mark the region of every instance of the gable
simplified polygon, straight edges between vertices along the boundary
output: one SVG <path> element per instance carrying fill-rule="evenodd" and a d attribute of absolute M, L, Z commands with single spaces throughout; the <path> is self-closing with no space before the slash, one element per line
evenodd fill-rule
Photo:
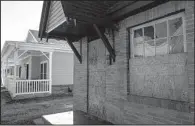
<path fill-rule="evenodd" d="M 47 24 L 46 28 L 46 32 L 48 33 L 58 26 L 66 21 L 66 19 L 62 6 L 61 1 L 51 1 L 49 12 Z"/>
<path fill-rule="evenodd" d="M 27 35 L 26 42 L 38 42 L 38 41 L 35 36 L 34 36 L 30 30 L 29 30 Z"/>

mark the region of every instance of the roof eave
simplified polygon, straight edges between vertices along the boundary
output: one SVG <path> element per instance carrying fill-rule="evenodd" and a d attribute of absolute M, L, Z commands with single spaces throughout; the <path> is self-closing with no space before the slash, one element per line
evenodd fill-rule
<path fill-rule="evenodd" d="M 51 1 L 44 1 L 43 4 L 41 18 L 40 22 L 39 29 L 38 37 L 42 39 L 44 36 L 45 38 L 46 33 L 46 31 L 45 33 L 47 23 L 48 17 L 49 12 L 50 4 Z"/>

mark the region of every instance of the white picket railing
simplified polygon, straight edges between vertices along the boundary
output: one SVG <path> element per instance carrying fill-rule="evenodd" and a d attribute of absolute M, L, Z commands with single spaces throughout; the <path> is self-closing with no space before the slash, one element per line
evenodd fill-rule
<path fill-rule="evenodd" d="M 50 91 L 50 81 L 48 80 L 16 80 L 16 84 L 15 91 L 16 95 L 19 94 L 24 94 L 39 93 L 45 93 Z"/>

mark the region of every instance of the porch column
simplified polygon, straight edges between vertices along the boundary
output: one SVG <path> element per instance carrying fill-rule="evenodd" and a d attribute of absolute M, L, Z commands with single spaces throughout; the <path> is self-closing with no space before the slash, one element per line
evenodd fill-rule
<path fill-rule="evenodd" d="M 49 86 L 49 92 L 52 93 L 52 58 L 53 52 L 50 52 L 49 55 L 49 83 L 50 81 Z"/>
<path fill-rule="evenodd" d="M 1 80 L 2 86 L 5 86 L 4 80 L 5 74 L 5 66 L 4 61 L 1 65 Z"/>
<path fill-rule="evenodd" d="M 8 76 L 7 72 L 8 74 L 7 69 L 8 63 L 8 59 L 6 59 L 5 68 L 6 69 L 5 74 L 5 87 L 8 88 L 8 82 L 7 84 L 8 80 L 6 79 L 8 79 L 7 75 Z"/>
<path fill-rule="evenodd" d="M 16 90 L 16 80 L 17 68 L 16 64 L 18 56 L 18 51 L 17 49 L 14 53 L 14 78 L 12 88 L 13 98 L 15 96 Z"/>
<path fill-rule="evenodd" d="M 6 77 L 6 63 L 7 62 L 3 61 L 3 73 L 2 82 L 4 87 L 6 87 L 6 81 L 5 83 Z"/>

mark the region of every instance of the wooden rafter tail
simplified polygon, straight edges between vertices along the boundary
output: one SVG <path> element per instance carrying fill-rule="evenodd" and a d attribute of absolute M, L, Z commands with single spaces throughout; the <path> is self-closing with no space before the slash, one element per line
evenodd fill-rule
<path fill-rule="evenodd" d="M 119 27 L 118 24 L 113 24 L 112 27 L 112 29 L 118 32 L 119 31 Z"/>
<path fill-rule="evenodd" d="M 80 54 L 79 54 L 77 50 L 74 46 L 72 42 L 67 38 L 66 37 L 67 42 L 73 51 L 75 55 L 78 59 L 80 62 L 81 63 L 82 63 L 82 59 Z"/>
<path fill-rule="evenodd" d="M 105 33 L 102 33 L 96 24 L 93 24 L 93 26 L 95 29 L 98 35 L 101 39 L 103 42 L 105 46 L 108 50 L 113 59 L 115 60 L 115 54 L 114 50 L 110 44 L 107 38 L 104 34 Z"/>

